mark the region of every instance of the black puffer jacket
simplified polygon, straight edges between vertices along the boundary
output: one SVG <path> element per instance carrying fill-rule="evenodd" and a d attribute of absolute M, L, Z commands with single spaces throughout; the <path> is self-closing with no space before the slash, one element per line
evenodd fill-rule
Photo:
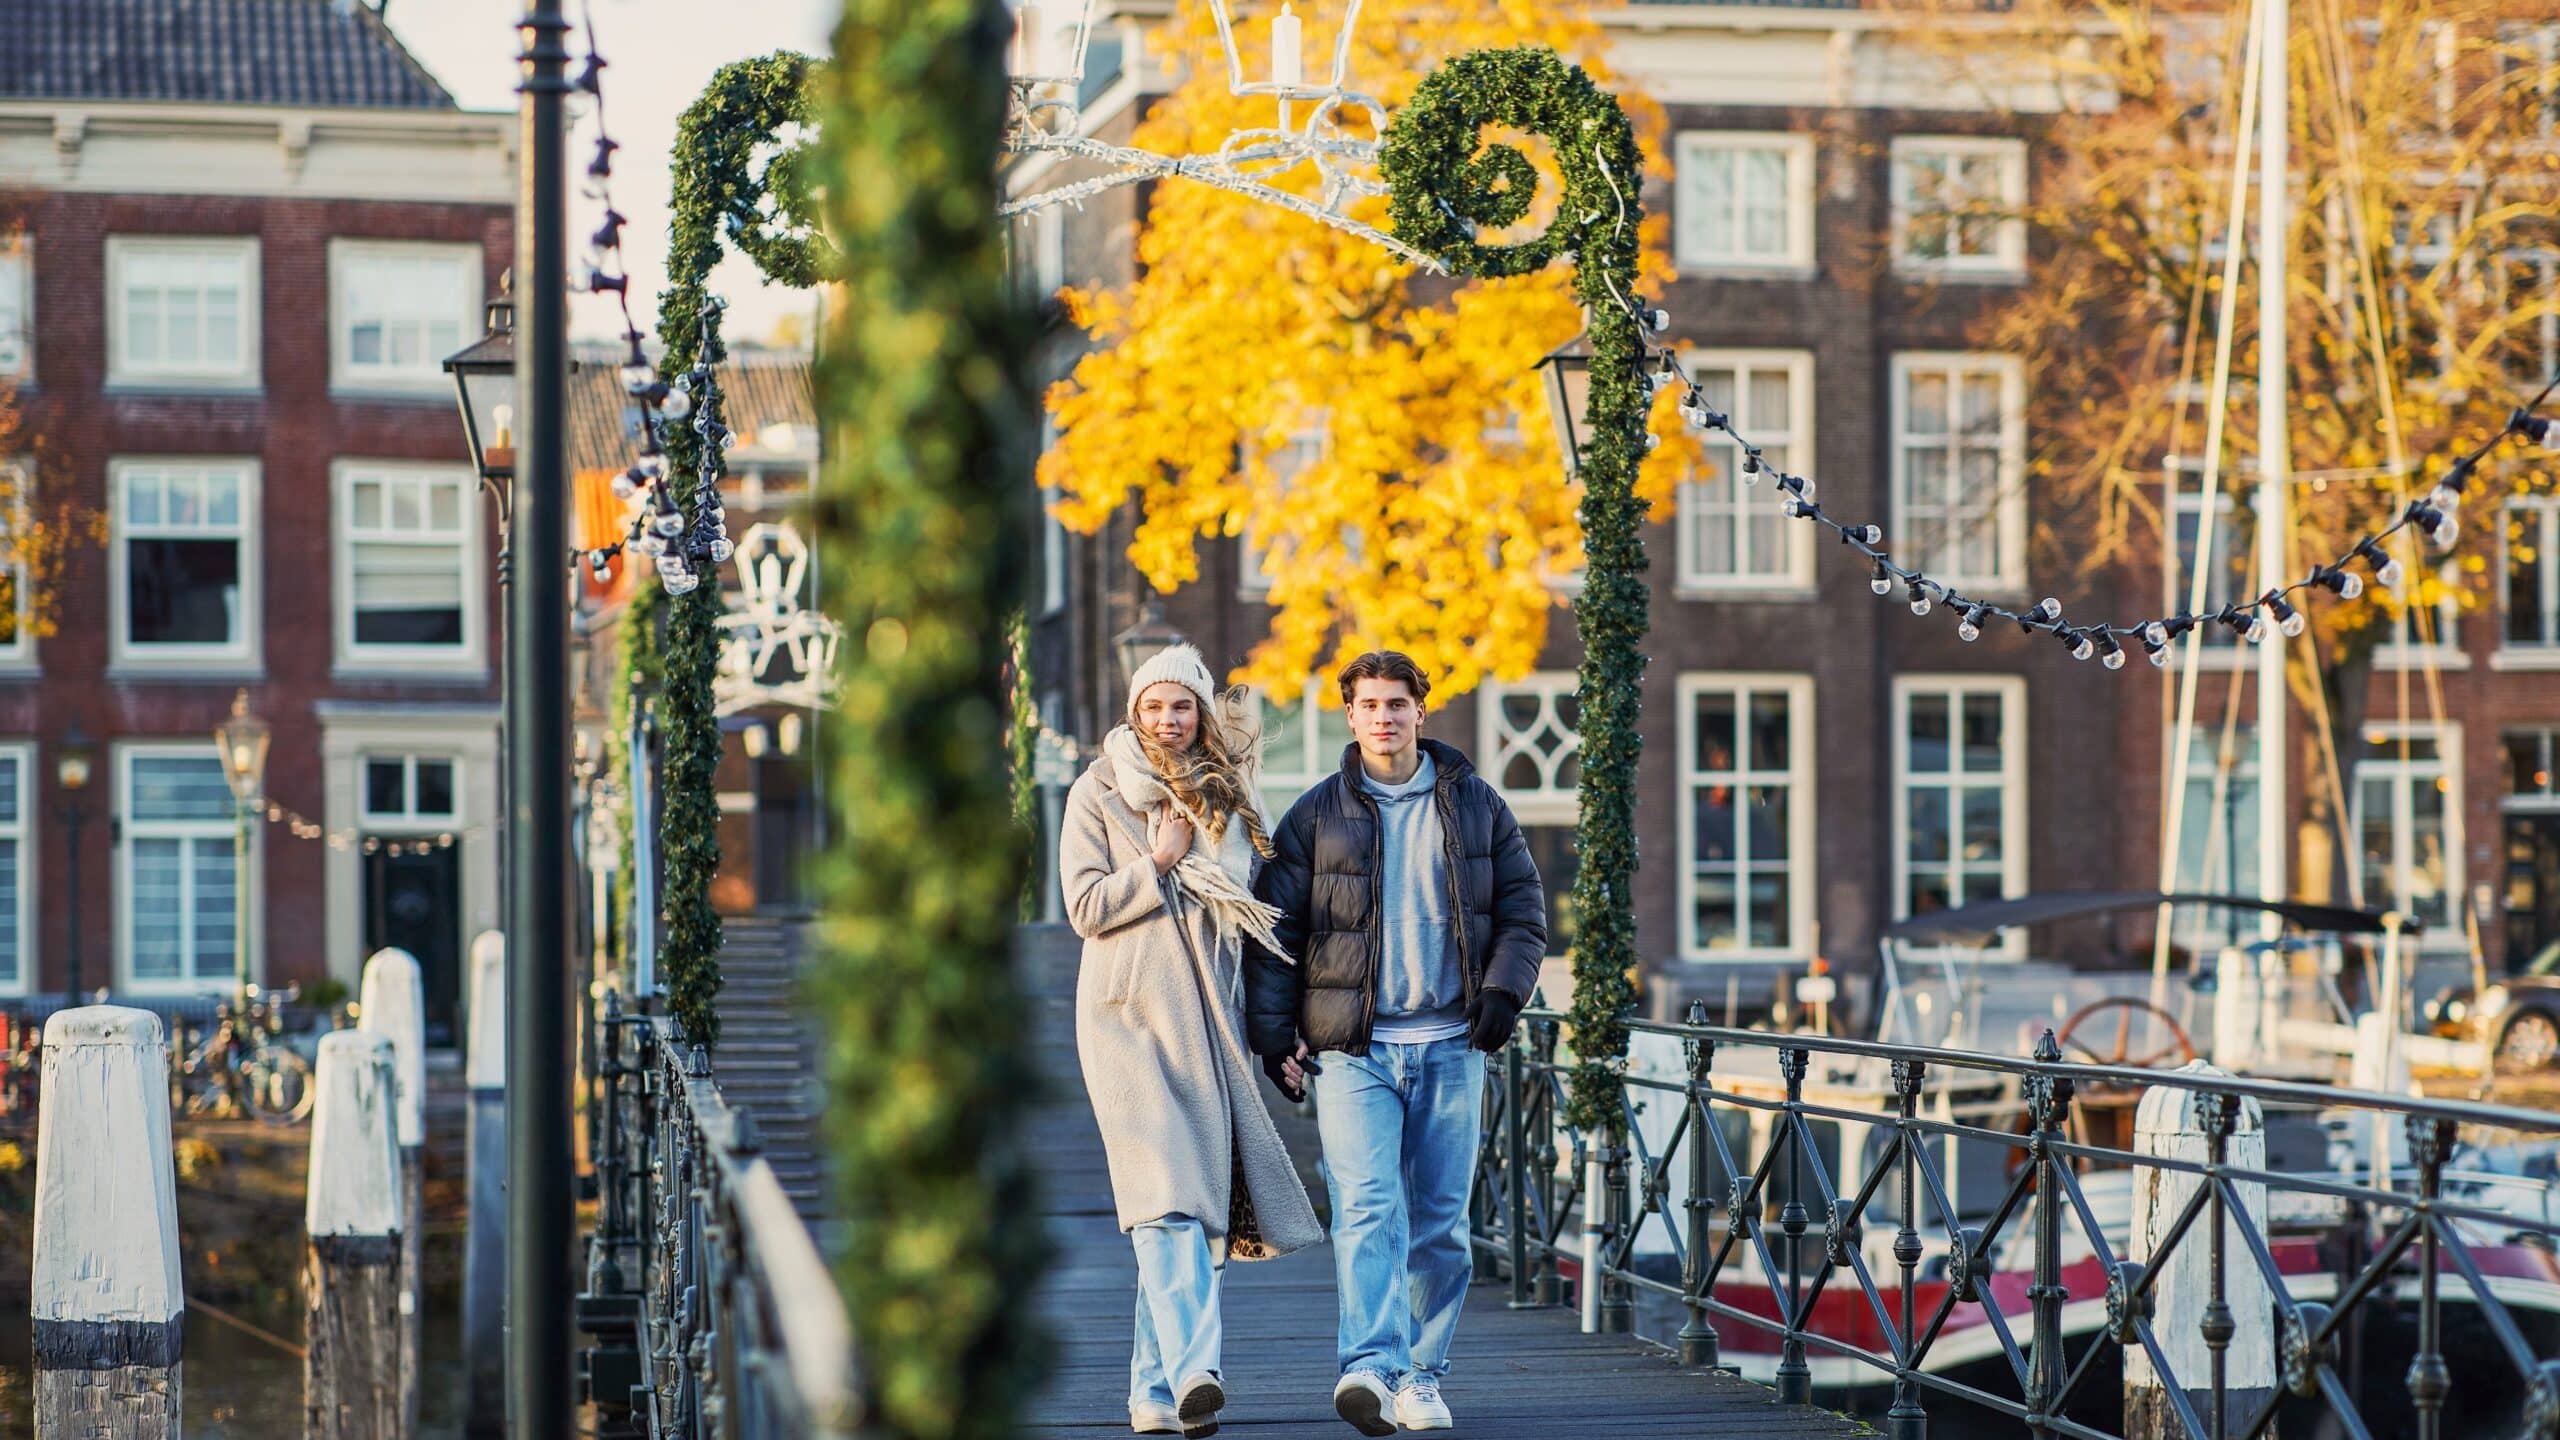
<path fill-rule="evenodd" d="M 1357 744 L 1346 747 L 1340 772 L 1321 781 L 1295 803 L 1272 837 L 1278 855 L 1264 865 L 1256 885 L 1258 895 L 1283 913 L 1275 933 L 1299 963 L 1291 964 L 1254 945 L 1246 969 L 1249 1042 L 1260 1055 L 1286 1054 L 1302 1037 L 1310 1049 L 1368 1053 L 1383 927 L 1377 899 L 1383 840 L 1377 804 L 1361 784 Z M 1544 892 L 1518 823 L 1500 796 L 1457 749 L 1428 739 L 1419 742 L 1437 767 L 1434 800 L 1441 824 L 1445 875 L 1454 871 L 1458 887 L 1462 968 L 1470 1001 L 1480 988 L 1497 988 L 1525 1001 L 1532 993 L 1547 945 Z"/>

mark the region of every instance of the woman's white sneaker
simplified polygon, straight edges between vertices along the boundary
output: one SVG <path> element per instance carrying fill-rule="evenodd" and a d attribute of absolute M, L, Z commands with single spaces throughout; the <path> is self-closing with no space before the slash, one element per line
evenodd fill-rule
<path fill-rule="evenodd" d="M 1396 1434 L 1396 1423 L 1385 1417 L 1396 1400 L 1381 1377 L 1367 1370 L 1355 1370 L 1342 1375 L 1335 1388 L 1334 1401 L 1338 1415 L 1365 1435 L 1378 1437 Z"/>
<path fill-rule="evenodd" d="M 1408 1379 L 1396 1393 L 1394 1404 L 1394 1419 L 1406 1430 L 1443 1430 L 1453 1428 L 1453 1415 L 1439 1393 L 1437 1380 L 1417 1377 Z"/>

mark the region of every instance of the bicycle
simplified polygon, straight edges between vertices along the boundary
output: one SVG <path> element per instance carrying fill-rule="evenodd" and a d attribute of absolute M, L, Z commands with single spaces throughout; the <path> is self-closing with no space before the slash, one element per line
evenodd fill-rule
<path fill-rule="evenodd" d="M 316 1097 L 310 1061 L 282 1041 L 282 1007 L 299 999 L 299 984 L 278 991 L 247 984 L 234 998 L 217 1004 L 213 1027 L 199 1045 L 189 1049 L 182 1031 L 171 1051 L 175 1065 L 173 1098 L 179 1111 L 192 1117 L 225 1119 L 252 1118 L 270 1125 L 298 1124 L 309 1116 Z"/>

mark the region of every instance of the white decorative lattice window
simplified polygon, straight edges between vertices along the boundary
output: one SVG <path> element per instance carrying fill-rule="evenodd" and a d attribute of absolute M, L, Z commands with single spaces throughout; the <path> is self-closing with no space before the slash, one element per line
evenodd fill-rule
<path fill-rule="evenodd" d="M 1539 672 L 1517 681 L 1488 683 L 1480 694 L 1478 758 L 1483 770 L 1524 825 L 1570 823 L 1578 819 L 1580 759 L 1578 677 L 1570 672 Z"/>

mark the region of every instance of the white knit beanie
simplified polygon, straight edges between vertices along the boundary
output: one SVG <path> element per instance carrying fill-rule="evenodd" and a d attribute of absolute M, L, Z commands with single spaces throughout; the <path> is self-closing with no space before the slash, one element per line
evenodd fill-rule
<path fill-rule="evenodd" d="M 1149 686 L 1161 683 L 1177 683 L 1189 689 L 1197 696 L 1203 716 L 1213 713 L 1216 705 L 1216 682 L 1199 651 L 1186 643 L 1171 646 L 1157 653 L 1138 669 L 1131 682 L 1127 707 L 1130 717 L 1134 719 L 1140 698 Z"/>

